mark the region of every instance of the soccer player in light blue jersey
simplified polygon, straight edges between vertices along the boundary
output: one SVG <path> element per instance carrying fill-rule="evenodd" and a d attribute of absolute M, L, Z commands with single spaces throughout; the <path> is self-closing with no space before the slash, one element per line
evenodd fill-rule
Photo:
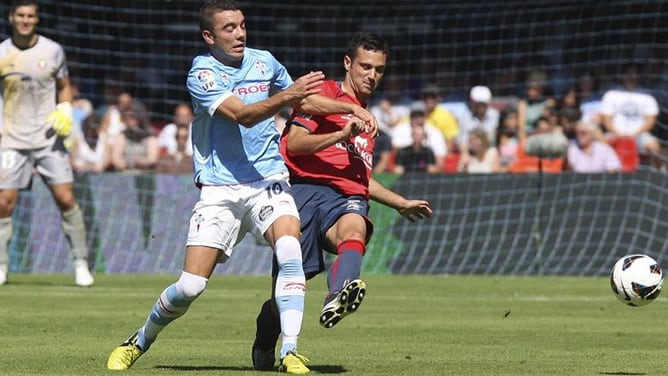
<path fill-rule="evenodd" d="M 195 114 L 192 129 L 194 181 L 201 190 L 200 199 L 193 210 L 186 247 L 184 268 L 178 280 L 164 290 L 150 312 L 145 324 L 110 354 L 107 364 L 108 369 L 127 370 L 150 346 L 164 326 L 185 313 L 190 305 L 203 291 L 218 262 L 223 262 L 232 255 L 233 248 L 248 232 L 272 246 L 279 266 L 274 292 L 282 329 L 279 371 L 296 374 L 308 373 L 307 359 L 297 353 L 297 340 L 301 327 L 306 286 L 299 240 L 300 226 L 299 215 L 290 192 L 287 169 L 279 152 L 279 135 L 272 116 L 286 106 L 293 106 L 310 113 L 349 113 L 359 118 L 365 125 L 365 131 L 375 135 L 377 125 L 373 116 L 359 105 L 337 101 L 317 94 L 324 80 L 323 72 L 311 72 L 293 82 L 286 69 L 269 52 L 246 47 L 245 16 L 233 0 L 207 0 L 200 9 L 200 30 L 210 51 L 194 58 L 187 80 Z"/>

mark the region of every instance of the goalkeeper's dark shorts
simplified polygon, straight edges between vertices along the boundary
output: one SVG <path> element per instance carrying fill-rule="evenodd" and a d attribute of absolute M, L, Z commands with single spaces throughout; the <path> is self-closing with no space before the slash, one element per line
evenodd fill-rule
<path fill-rule="evenodd" d="M 301 224 L 301 242 L 303 266 L 307 279 L 311 278 L 325 270 L 327 265 L 322 251 L 337 254 L 336 245 L 329 243 L 326 239 L 326 233 L 342 215 L 350 213 L 359 214 L 366 220 L 366 241 L 368 242 L 373 232 L 373 225 L 368 216 L 368 200 L 362 196 L 347 196 L 328 186 L 300 183 L 292 184 L 291 192 L 299 212 Z M 274 256 L 272 274 L 276 275 L 279 270 Z"/>

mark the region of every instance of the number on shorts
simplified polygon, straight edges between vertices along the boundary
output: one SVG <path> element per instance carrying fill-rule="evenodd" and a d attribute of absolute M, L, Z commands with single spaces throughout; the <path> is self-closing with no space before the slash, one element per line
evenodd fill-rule
<path fill-rule="evenodd" d="M 15 151 L 13 150 L 5 150 L 4 152 L 0 153 L 0 166 L 3 170 L 7 170 L 13 167 L 16 163 L 17 155 Z"/>
<path fill-rule="evenodd" d="M 278 195 L 282 193 L 283 189 L 282 185 L 278 182 L 276 182 L 271 185 L 266 187 L 267 195 L 268 193 L 268 198 L 271 199 L 273 195 Z"/>

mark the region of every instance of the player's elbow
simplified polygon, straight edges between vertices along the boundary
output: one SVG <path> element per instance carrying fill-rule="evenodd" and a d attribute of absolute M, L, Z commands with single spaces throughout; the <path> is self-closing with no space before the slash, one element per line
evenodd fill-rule
<path fill-rule="evenodd" d="M 249 128 L 253 127 L 258 121 L 253 116 L 247 115 L 249 116 L 242 116 L 244 115 L 237 117 L 237 120 L 236 118 L 237 123 L 244 127 Z"/>
<path fill-rule="evenodd" d="M 292 142 L 289 140 L 287 144 L 287 153 L 291 156 L 299 156 L 312 154 L 317 150 L 312 150 L 304 145 L 300 143 L 296 142 Z"/>
<path fill-rule="evenodd" d="M 287 153 L 291 156 L 300 156 L 312 154 L 315 152 L 307 149 L 298 147 L 294 148 L 292 148 L 288 146 L 287 151 Z"/>

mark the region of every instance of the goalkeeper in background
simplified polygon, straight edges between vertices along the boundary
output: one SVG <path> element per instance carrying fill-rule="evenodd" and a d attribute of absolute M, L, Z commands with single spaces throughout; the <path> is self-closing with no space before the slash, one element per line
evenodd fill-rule
<path fill-rule="evenodd" d="M 95 282 L 88 268 L 86 234 L 82 212 L 75 199 L 73 192 L 73 175 L 68 151 L 63 142 L 72 129 L 72 115 L 71 102 L 73 98 L 63 48 L 57 43 L 35 32 L 39 20 L 37 3 L 33 0 L 17 0 L 11 6 L 8 17 L 12 30 L 12 36 L 0 43 L 0 91 L 2 98 L 2 121 L 0 129 L 0 285 L 7 283 L 8 263 L 8 246 L 12 233 L 12 213 L 19 198 L 19 189 L 30 188 L 34 168 L 48 186 L 61 213 L 62 229 L 71 248 L 71 254 L 74 260 L 75 283 L 80 286 L 90 286 Z"/>
<path fill-rule="evenodd" d="M 324 328 L 332 328 L 343 318 L 357 310 L 366 292 L 366 283 L 360 279 L 363 255 L 374 228 L 368 216 L 368 200 L 370 199 L 395 209 L 404 217 L 413 221 L 431 216 L 432 210 L 428 201 L 407 199 L 386 188 L 371 177 L 375 135 L 366 131 L 362 120 L 348 114 L 314 115 L 297 112 L 288 120 L 281 141 L 281 151 L 289 171 L 293 196 L 301 218 L 301 243 L 304 272 L 307 280 L 325 270 L 322 250 L 337 255 L 327 277 L 328 292 L 318 321 Z M 350 42 L 343 60 L 346 73 L 343 82 L 325 81 L 320 94 L 344 102 L 366 107 L 368 99 L 380 83 L 385 73 L 388 53 L 387 41 L 379 35 L 368 33 L 357 33 Z M 273 300 L 269 299 L 264 303 L 258 316 L 256 337 L 252 350 L 252 362 L 256 370 L 272 370 L 275 362 L 275 346 L 281 329 Z M 276 279 L 276 261 L 272 272 Z"/>

